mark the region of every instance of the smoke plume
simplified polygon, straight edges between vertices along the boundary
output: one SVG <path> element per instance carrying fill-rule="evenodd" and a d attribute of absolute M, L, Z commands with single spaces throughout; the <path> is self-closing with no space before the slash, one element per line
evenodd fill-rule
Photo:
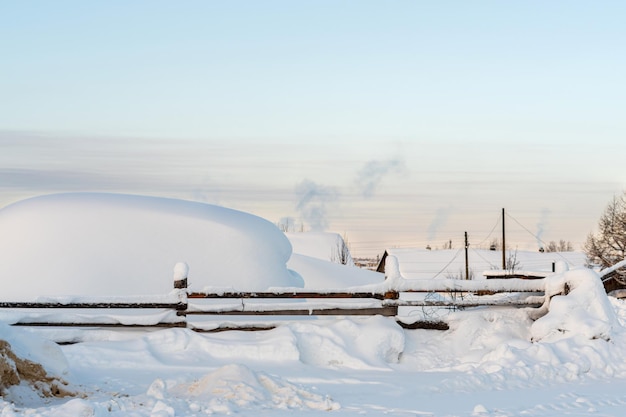
<path fill-rule="evenodd" d="M 543 208 L 540 213 L 540 217 L 536 225 L 537 231 L 535 235 L 537 242 L 538 247 L 540 248 L 544 247 L 543 238 L 550 213 L 550 210 L 546 208 Z"/>
<path fill-rule="evenodd" d="M 428 241 L 433 241 L 437 236 L 438 232 L 447 222 L 449 216 L 450 208 L 438 208 L 436 212 L 435 216 L 428 227 L 427 231 Z"/>
<path fill-rule="evenodd" d="M 374 194 L 378 186 L 384 178 L 386 176 L 391 173 L 402 174 L 406 169 L 406 168 L 403 160 L 396 158 L 384 161 L 374 160 L 368 162 L 358 171 L 355 182 L 360 194 L 365 198 L 371 198 Z"/>
<path fill-rule="evenodd" d="M 309 224 L 312 231 L 324 231 L 328 226 L 327 214 L 328 206 L 337 199 L 338 193 L 335 188 L 317 184 L 310 180 L 306 179 L 296 185 L 295 192 L 299 199 L 296 207 L 303 221 Z"/>

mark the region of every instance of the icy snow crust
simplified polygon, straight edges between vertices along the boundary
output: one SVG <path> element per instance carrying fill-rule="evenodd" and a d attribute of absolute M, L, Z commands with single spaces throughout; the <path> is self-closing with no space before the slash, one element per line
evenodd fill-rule
<path fill-rule="evenodd" d="M 173 267 L 181 261 L 189 265 L 190 287 L 199 289 L 209 286 L 230 287 L 243 290 L 261 290 L 269 287 L 302 286 L 302 280 L 287 269 L 286 263 L 291 254 L 291 246 L 287 238 L 270 222 L 246 213 L 201 203 L 153 197 L 89 193 L 74 193 L 37 197 L 19 202 L 0 210 L 0 276 L 4 282 L 11 281 L 3 290 L 3 300 L 27 300 L 42 296 L 69 295 L 131 295 L 168 294 L 173 288 Z"/>

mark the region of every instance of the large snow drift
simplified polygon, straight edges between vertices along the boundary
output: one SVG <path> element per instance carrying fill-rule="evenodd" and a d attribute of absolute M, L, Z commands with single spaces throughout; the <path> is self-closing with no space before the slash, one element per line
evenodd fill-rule
<path fill-rule="evenodd" d="M 167 294 L 173 289 L 173 268 L 179 261 L 189 264 L 189 281 L 191 289 L 202 289 L 208 286 L 227 287 L 244 290 L 261 290 L 269 287 L 302 286 L 302 280 L 285 266 L 291 254 L 291 245 L 282 232 L 268 221 L 246 213 L 201 203 L 153 197 L 92 193 L 72 193 L 36 197 L 13 204 L 0 210 L 0 278 L 3 283 L 2 300 L 32 299 L 39 296 L 72 295 L 136 295 Z"/>

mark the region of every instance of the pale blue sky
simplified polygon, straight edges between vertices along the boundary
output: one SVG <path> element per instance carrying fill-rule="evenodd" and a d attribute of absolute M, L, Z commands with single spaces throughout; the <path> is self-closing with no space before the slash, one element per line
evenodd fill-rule
<path fill-rule="evenodd" d="M 349 235 L 355 254 L 375 254 L 392 245 L 438 246 L 448 239 L 461 240 L 466 229 L 477 244 L 487 236 L 503 207 L 544 240 L 570 239 L 578 247 L 593 228 L 609 199 L 625 190 L 626 120 L 626 3 L 619 1 L 476 1 L 315 1 L 143 1 L 1 1 L 0 9 L 0 206 L 30 195 L 69 190 L 133 192 L 201 200 L 252 212 L 275 222 L 286 217 Z M 529 232 L 511 230 L 510 241 L 521 247 L 537 247 Z"/>

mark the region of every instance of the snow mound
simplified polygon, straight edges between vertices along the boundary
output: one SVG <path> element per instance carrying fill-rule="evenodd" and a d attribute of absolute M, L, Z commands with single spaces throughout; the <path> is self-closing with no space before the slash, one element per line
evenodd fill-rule
<path fill-rule="evenodd" d="M 182 262 L 188 264 L 190 288 L 227 287 L 243 290 L 262 290 L 272 287 L 292 287 L 303 285 L 285 265 L 291 254 L 291 245 L 283 233 L 270 222 L 249 214 L 208 204 L 154 197 L 98 193 L 71 193 L 36 197 L 12 204 L 0 210 L 0 277 L 9 284 L 3 288 L 3 300 L 29 300 L 39 296 L 82 295 L 131 295 L 168 294 L 173 287 L 172 268 Z"/>
<path fill-rule="evenodd" d="M 147 394 L 158 400 L 164 400 L 171 396 L 194 401 L 192 408 L 203 413 L 236 413 L 241 409 L 308 409 L 326 411 L 339 409 L 339 404 L 326 397 L 312 393 L 296 386 L 280 378 L 271 376 L 262 372 L 256 372 L 243 365 L 237 364 L 230 364 L 220 368 L 191 383 L 180 383 L 168 389 L 165 382 L 160 379 L 155 380 L 149 388 Z"/>
<path fill-rule="evenodd" d="M 404 332 L 395 321 L 379 316 L 375 316 L 367 319 L 343 319 L 330 321 L 325 325 L 305 323 L 295 323 L 289 326 L 297 336 L 300 353 L 300 360 L 304 363 L 321 367 L 363 369 L 373 369 L 388 368 L 390 363 L 397 363 L 404 348 Z"/>
<path fill-rule="evenodd" d="M 144 337 L 149 350 L 158 363 L 174 365 L 181 364 L 188 364 L 190 357 L 196 363 L 214 362 L 218 360 L 243 361 L 298 361 L 299 355 L 295 337 L 288 328 L 277 328 L 270 331 L 260 333 L 252 340 L 239 332 L 228 333 L 221 335 L 203 335 L 187 329 L 173 329 L 153 333 Z"/>
<path fill-rule="evenodd" d="M 147 366 L 162 368 L 208 366 L 217 366 L 231 363 L 250 364 L 266 363 L 297 366 L 303 364 L 335 369 L 389 369 L 390 364 L 397 363 L 404 348 L 404 331 L 393 319 L 377 316 L 369 318 L 359 318 L 290 323 L 265 332 L 225 332 L 213 334 L 200 334 L 187 329 L 165 329 L 127 340 L 83 342 L 64 347 L 64 352 L 72 363 L 91 369 L 109 369 L 111 361 L 126 369 L 134 369 Z"/>
<path fill-rule="evenodd" d="M 256 363 L 261 362 L 274 363 L 299 362 L 299 355 L 296 336 L 285 326 L 265 332 L 255 332 L 253 339 L 245 332 L 227 332 L 215 334 L 202 334 L 186 329 L 169 329 L 156 331 L 140 337 L 122 340 L 95 341 L 79 343 L 64 347 L 64 351 L 70 360 L 92 369 L 102 368 L 108 369 L 112 361 L 127 369 L 136 369 L 147 365 L 158 367 L 178 367 L 214 366 L 231 362 L 244 363 Z M 126 355 L 120 355 L 121 350 Z"/>
<path fill-rule="evenodd" d="M 499 389 L 518 390 L 530 387 L 547 387 L 556 384 L 626 375 L 626 365 L 622 359 L 623 347 L 626 343 L 626 333 L 621 329 L 614 329 L 611 341 L 587 338 L 579 334 L 571 334 L 567 337 L 553 337 L 531 342 L 531 321 L 526 310 L 505 308 L 491 309 L 477 309 L 453 313 L 449 319 L 450 327 L 448 331 L 434 333 L 430 330 L 406 331 L 406 348 L 402 355 L 400 364 L 416 372 L 450 372 L 451 376 L 431 388 L 437 392 L 447 392 L 451 390 L 466 392 Z"/>
<path fill-rule="evenodd" d="M 32 402 L 34 398 L 45 397 L 63 397 L 71 395 L 66 383 L 60 376 L 67 371 L 68 364 L 63 354 L 58 347 L 53 343 L 22 332 L 16 331 L 1 323 L 0 328 L 0 394 L 4 399 L 15 403 Z"/>
<path fill-rule="evenodd" d="M 546 295 L 553 295 L 550 301 L 548 313 L 534 322 L 531 328 L 532 341 L 543 340 L 547 341 L 560 339 L 564 337 L 581 336 L 588 339 L 599 339 L 610 340 L 614 331 L 620 327 L 619 321 L 614 308 L 605 292 L 600 278 L 595 271 L 585 268 L 578 268 L 570 271 L 562 267 L 562 272 L 546 277 Z M 564 287 L 569 289 L 568 295 L 555 295 L 560 293 Z"/>

